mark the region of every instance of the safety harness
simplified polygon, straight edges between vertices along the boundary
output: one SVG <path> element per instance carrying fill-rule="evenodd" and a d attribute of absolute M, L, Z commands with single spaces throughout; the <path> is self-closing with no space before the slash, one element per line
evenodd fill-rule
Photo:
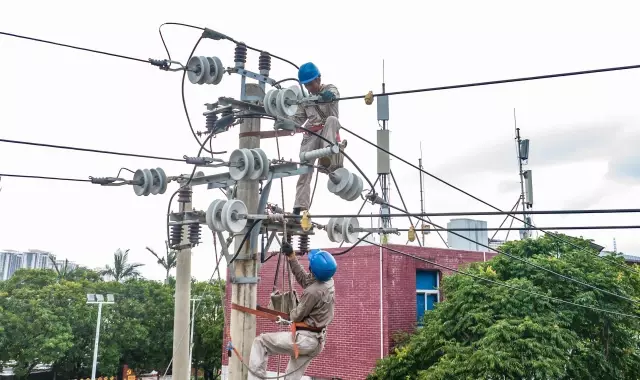
<path fill-rule="evenodd" d="M 296 341 L 296 334 L 297 330 L 303 330 L 321 333 L 324 329 L 313 327 L 304 322 L 293 322 L 288 320 L 289 316 L 288 314 L 262 307 L 258 305 L 255 310 L 253 309 L 233 303 L 231 305 L 232 309 L 251 314 L 268 319 L 277 323 L 285 323 L 289 325 L 292 336 L 294 356 L 297 359 L 299 355 L 298 347 Z"/>

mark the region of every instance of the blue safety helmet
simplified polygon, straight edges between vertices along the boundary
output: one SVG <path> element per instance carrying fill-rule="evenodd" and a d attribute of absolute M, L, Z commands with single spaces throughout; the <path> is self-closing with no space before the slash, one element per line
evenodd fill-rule
<path fill-rule="evenodd" d="M 311 62 L 301 65 L 298 72 L 298 78 L 301 84 L 306 84 L 314 80 L 320 76 L 320 72 L 316 65 Z"/>
<path fill-rule="evenodd" d="M 333 256 L 329 253 L 323 250 L 317 249 L 312 249 L 308 254 L 309 264 L 310 262 L 309 269 L 318 281 L 327 281 L 332 278 L 335 273 L 337 269 L 337 264 Z"/>

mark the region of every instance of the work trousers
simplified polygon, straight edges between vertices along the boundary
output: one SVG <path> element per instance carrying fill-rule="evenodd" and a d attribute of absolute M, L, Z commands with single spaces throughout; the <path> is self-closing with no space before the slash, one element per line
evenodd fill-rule
<path fill-rule="evenodd" d="M 311 185 L 314 169 L 312 168 L 310 172 L 299 176 L 296 187 L 296 195 L 294 204 L 294 208 L 299 208 L 302 210 L 309 210 L 310 205 Z M 336 117 L 332 116 L 327 118 L 323 129 L 317 133 L 333 143 L 336 143 L 337 134 L 340 128 L 340 122 Z M 329 145 L 326 141 L 315 135 L 307 133 L 303 138 L 299 152 L 306 152 L 323 148 Z M 336 167 L 342 167 L 343 155 L 341 154 L 331 155 L 331 166 Z M 309 161 L 310 164 L 315 165 L 315 159 Z"/>
<path fill-rule="evenodd" d="M 310 364 L 313 358 L 317 356 L 322 352 L 325 343 L 324 334 L 307 331 L 296 331 L 296 340 L 299 354 L 298 358 L 294 358 L 292 334 L 288 332 L 264 333 L 255 338 L 251 351 L 249 365 L 250 371 L 248 375 L 248 380 L 257 380 L 267 376 L 266 371 L 269 355 L 290 355 L 291 357 L 285 371 L 287 373 L 294 372 L 283 378 L 286 380 L 297 380 L 301 379 L 305 371 Z"/>

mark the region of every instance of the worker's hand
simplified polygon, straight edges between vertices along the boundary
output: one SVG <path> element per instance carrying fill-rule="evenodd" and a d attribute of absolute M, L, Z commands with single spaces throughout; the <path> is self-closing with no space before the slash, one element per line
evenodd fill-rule
<path fill-rule="evenodd" d="M 288 242 L 284 242 L 282 245 L 282 253 L 289 257 L 294 253 L 292 246 Z"/>
<path fill-rule="evenodd" d="M 319 94 L 323 101 L 330 101 L 335 99 L 335 94 L 327 89 Z"/>

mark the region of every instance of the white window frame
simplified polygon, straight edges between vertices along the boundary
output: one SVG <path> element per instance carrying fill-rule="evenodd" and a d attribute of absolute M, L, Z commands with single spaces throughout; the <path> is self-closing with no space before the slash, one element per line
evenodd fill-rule
<path fill-rule="evenodd" d="M 427 299 L 427 295 L 435 294 L 436 296 L 436 303 L 440 303 L 440 297 L 439 284 L 440 272 L 438 271 L 434 271 L 436 275 L 436 290 L 416 289 L 416 294 L 422 294 L 424 297 L 425 310 L 424 311 L 425 313 L 430 310 L 427 309 L 428 305 Z"/>

